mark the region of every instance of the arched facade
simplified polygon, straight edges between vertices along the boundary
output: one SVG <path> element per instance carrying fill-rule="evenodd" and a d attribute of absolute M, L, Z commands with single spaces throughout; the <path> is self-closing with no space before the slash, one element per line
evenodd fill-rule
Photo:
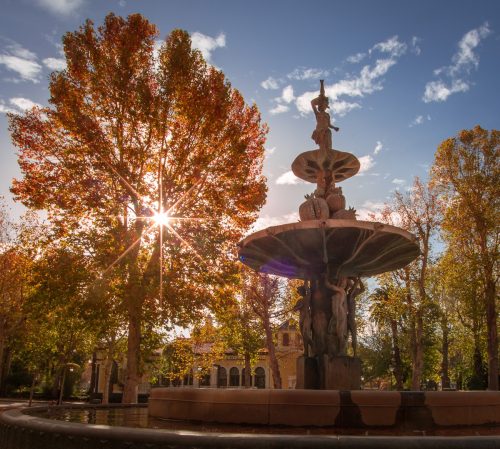
<path fill-rule="evenodd" d="M 232 387 L 236 387 L 240 386 L 240 376 L 239 369 L 236 367 L 232 367 L 229 372 L 229 386 Z"/>
<path fill-rule="evenodd" d="M 228 379 L 227 372 L 226 368 L 222 366 L 218 366 L 217 369 L 217 388 L 224 388 L 228 386 Z"/>

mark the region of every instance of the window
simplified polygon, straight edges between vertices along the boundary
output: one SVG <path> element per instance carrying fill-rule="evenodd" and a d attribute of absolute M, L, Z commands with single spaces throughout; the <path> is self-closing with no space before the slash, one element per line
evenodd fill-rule
<path fill-rule="evenodd" d="M 257 367 L 255 371 L 255 387 L 259 388 L 260 389 L 264 389 L 265 387 L 265 370 L 261 367 Z"/>
<path fill-rule="evenodd" d="M 238 368 L 234 367 L 233 366 L 230 370 L 229 375 L 229 381 L 230 379 L 229 385 L 232 386 L 240 386 L 240 379 L 239 372 Z"/>
<path fill-rule="evenodd" d="M 284 333 L 282 337 L 282 342 L 283 346 L 289 346 L 290 342 L 290 338 L 288 333 Z"/>
<path fill-rule="evenodd" d="M 241 382 L 242 386 L 246 386 L 245 383 L 245 368 L 243 368 L 242 371 L 241 378 Z M 250 386 L 252 386 L 252 376 L 250 376 Z"/>
<path fill-rule="evenodd" d="M 219 388 L 223 388 L 227 387 L 227 371 L 224 367 L 220 366 L 218 366 L 217 373 L 217 387 Z"/>

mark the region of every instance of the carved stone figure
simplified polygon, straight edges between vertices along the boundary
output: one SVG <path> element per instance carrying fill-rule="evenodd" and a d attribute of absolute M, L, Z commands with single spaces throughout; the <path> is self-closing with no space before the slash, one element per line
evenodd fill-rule
<path fill-rule="evenodd" d="M 312 352 L 313 345 L 312 334 L 312 323 L 310 306 L 311 302 L 311 289 L 308 281 L 305 281 L 303 286 L 297 288 L 298 293 L 300 294 L 302 298 L 298 300 L 294 308 L 295 311 L 299 311 L 299 325 L 304 347 L 304 355 L 307 357 L 314 355 Z"/>
<path fill-rule="evenodd" d="M 345 355 L 347 347 L 347 313 L 346 286 L 347 281 L 344 277 L 338 280 L 339 285 L 333 284 L 326 280 L 324 284 L 334 293 L 331 297 L 331 317 L 328 327 L 329 343 L 328 354 L 333 356 L 336 355 Z"/>
<path fill-rule="evenodd" d="M 339 128 L 332 125 L 331 123 L 330 116 L 326 111 L 329 106 L 329 102 L 328 97 L 325 96 L 324 85 L 324 80 L 320 80 L 321 85 L 320 90 L 320 95 L 311 101 L 311 105 L 316 117 L 316 127 L 311 136 L 315 143 L 319 145 L 320 150 L 326 151 L 332 149 L 332 137 L 331 128 L 339 132 Z"/>
<path fill-rule="evenodd" d="M 356 303 L 355 301 L 357 296 L 362 293 L 365 289 L 364 285 L 359 277 L 358 278 L 349 280 L 348 290 L 347 295 L 347 325 L 348 331 L 351 335 L 351 340 L 354 357 L 357 355 L 357 329 L 355 317 Z"/>

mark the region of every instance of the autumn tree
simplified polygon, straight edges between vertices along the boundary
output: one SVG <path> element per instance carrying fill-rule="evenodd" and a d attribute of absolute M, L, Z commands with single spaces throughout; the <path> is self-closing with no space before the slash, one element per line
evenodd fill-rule
<path fill-rule="evenodd" d="M 473 243 L 472 251 L 468 256 L 475 259 L 480 271 L 480 280 L 482 284 L 482 292 L 480 300 L 485 309 L 488 334 L 488 389 L 495 390 L 499 389 L 498 334 L 497 319 L 498 295 L 497 291 L 499 250 L 500 222 L 500 130 L 487 131 L 477 126 L 470 130 L 462 130 L 457 136 L 443 141 L 438 148 L 432 168 L 432 179 L 444 197 L 447 204 L 443 226 L 447 239 L 459 240 L 471 239 Z"/>
<path fill-rule="evenodd" d="M 395 386 L 397 390 L 402 391 L 404 387 L 404 371 L 402 359 L 402 333 L 406 331 L 403 327 L 404 315 L 404 292 L 401 288 L 397 288 L 386 281 L 385 285 L 376 288 L 370 297 L 370 317 L 378 326 L 379 330 L 385 327 L 389 332 L 391 340 L 391 366 L 394 376 L 396 384 Z"/>
<path fill-rule="evenodd" d="M 120 293 L 128 328 L 127 365 L 123 402 L 135 402 L 143 364 L 144 332 L 162 325 L 185 324 L 199 317 L 199 311 L 214 298 L 214 286 L 225 282 L 227 269 L 235 244 L 254 220 L 265 199 L 265 181 L 261 173 L 265 131 L 256 106 L 247 107 L 242 97 L 226 80 L 223 73 L 206 64 L 199 51 L 192 49 L 189 34 L 175 29 L 155 54 L 157 28 L 137 13 L 126 19 L 109 14 L 98 29 L 89 19 L 78 31 L 66 33 L 63 40 L 67 69 L 52 74 L 50 81 L 50 107 L 31 110 L 22 115 L 9 117 L 12 139 L 18 149 L 22 178 L 14 181 L 11 191 L 28 207 L 46 210 L 50 221 L 64 234 L 77 239 L 101 266 L 101 279 L 120 277 Z"/>
<path fill-rule="evenodd" d="M 262 273 L 258 273 L 248 269 L 244 269 L 243 274 L 242 297 L 242 301 L 248 304 L 259 319 L 265 336 L 265 341 L 269 356 L 271 370 L 273 378 L 274 389 L 282 389 L 282 381 L 274 343 L 274 326 L 276 317 L 280 316 L 283 310 L 283 305 L 286 298 L 286 286 L 283 280 L 280 278 Z"/>
<path fill-rule="evenodd" d="M 241 384 L 246 387 L 251 387 L 251 378 L 252 368 L 259 352 L 266 344 L 265 332 L 260 318 L 255 312 L 251 302 L 245 294 L 244 277 L 241 276 L 237 285 L 230 288 L 226 285 L 224 289 L 224 294 L 220 295 L 224 300 L 219 302 L 214 309 L 215 316 L 219 325 L 219 331 L 228 349 L 235 352 L 244 358 L 244 377 Z M 246 271 L 242 266 L 239 274 Z"/>
<path fill-rule="evenodd" d="M 425 317 L 433 308 L 433 298 L 428 295 L 428 276 L 429 266 L 432 260 L 432 247 L 433 239 L 437 234 L 441 218 L 437 191 L 429 185 L 424 184 L 419 178 L 415 178 L 413 185 L 410 191 L 406 194 L 396 191 L 392 202 L 383 210 L 381 220 L 401 227 L 415 235 L 420 245 L 420 256 L 408 266 L 395 272 L 398 285 L 405 290 L 405 301 L 408 313 L 412 364 L 412 375 L 411 390 L 420 390 L 424 368 Z"/>

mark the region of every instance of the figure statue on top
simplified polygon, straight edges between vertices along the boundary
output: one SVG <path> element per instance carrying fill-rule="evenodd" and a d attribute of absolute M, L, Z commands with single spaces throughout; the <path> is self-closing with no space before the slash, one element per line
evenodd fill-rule
<path fill-rule="evenodd" d="M 331 128 L 339 132 L 339 128 L 332 125 L 331 123 L 330 116 L 326 111 L 329 106 L 329 101 L 325 94 L 324 85 L 324 80 L 320 80 L 320 95 L 311 101 L 311 105 L 316 117 L 317 122 L 316 127 L 311 136 L 315 143 L 319 145 L 320 150 L 325 151 L 332 149 L 332 137 Z"/>

